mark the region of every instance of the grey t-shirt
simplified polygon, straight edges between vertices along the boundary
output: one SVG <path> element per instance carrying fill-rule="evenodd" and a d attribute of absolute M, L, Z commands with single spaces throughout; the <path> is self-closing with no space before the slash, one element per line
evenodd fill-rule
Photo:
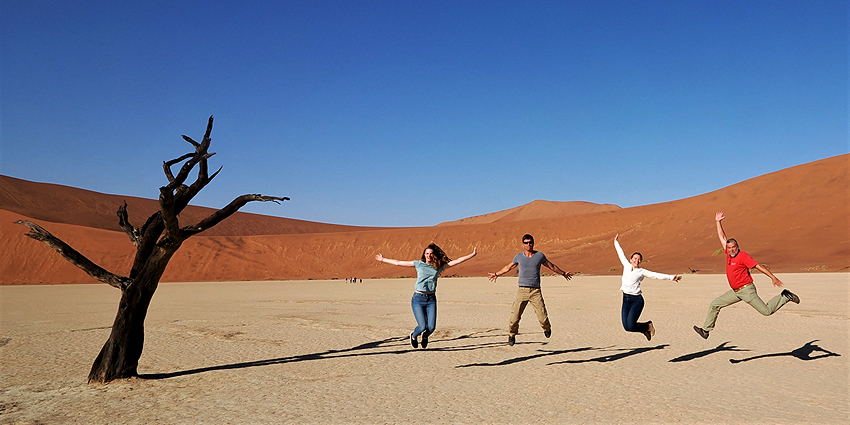
<path fill-rule="evenodd" d="M 523 252 L 519 253 L 514 257 L 513 262 L 518 264 L 519 268 L 518 277 L 518 286 L 525 287 L 540 288 L 540 270 L 541 264 L 547 261 L 545 255 L 541 252 L 537 251 L 532 257 L 527 257 Z"/>

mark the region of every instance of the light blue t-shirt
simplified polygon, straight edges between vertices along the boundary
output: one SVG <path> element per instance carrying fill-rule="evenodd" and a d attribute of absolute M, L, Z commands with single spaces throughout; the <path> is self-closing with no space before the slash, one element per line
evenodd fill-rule
<path fill-rule="evenodd" d="M 435 292 L 437 284 L 437 279 L 439 275 L 445 267 L 445 265 L 439 269 L 436 269 L 428 263 L 417 260 L 413 261 L 417 272 L 417 281 L 414 288 L 416 291 L 427 292 Z"/>
<path fill-rule="evenodd" d="M 518 281 L 518 286 L 525 287 L 540 288 L 540 270 L 541 264 L 547 261 L 545 255 L 541 252 L 537 251 L 532 257 L 527 257 L 523 252 L 519 253 L 514 257 L 513 262 L 519 264 Z"/>

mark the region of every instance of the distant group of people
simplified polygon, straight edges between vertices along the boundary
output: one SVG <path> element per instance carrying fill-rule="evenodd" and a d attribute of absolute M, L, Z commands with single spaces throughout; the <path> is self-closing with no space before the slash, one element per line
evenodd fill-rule
<path fill-rule="evenodd" d="M 354 277 L 349 277 L 351 278 L 345 278 L 345 281 L 348 283 L 358 283 L 358 278 Z M 359 279 L 359 283 L 362 283 L 362 279 Z"/>
<path fill-rule="evenodd" d="M 718 212 L 715 217 L 718 236 L 726 253 L 726 276 L 731 289 L 711 302 L 705 323 L 702 327 L 694 326 L 694 330 L 705 340 L 714 328 L 720 309 L 743 300 L 765 316 L 773 314 L 789 301 L 800 304 L 799 297 L 786 289 L 766 303 L 759 298 L 749 269 L 754 268 L 768 276 L 776 287 L 782 287 L 783 283 L 767 269 L 739 248 L 737 241 L 726 237 L 722 224 L 725 217 L 724 212 Z M 551 326 L 541 290 L 540 268 L 544 266 L 569 281 L 574 273 L 562 269 L 547 259 L 543 253 L 534 249 L 534 238 L 529 233 L 522 236 L 523 251 L 514 256 L 513 260 L 497 272 L 487 274 L 490 281 L 496 282 L 497 278 L 518 268 L 518 290 L 511 308 L 508 329 L 508 344 L 514 346 L 521 317 L 527 305 L 531 304 L 547 339 L 551 336 Z M 403 261 L 386 258 L 381 254 L 374 256 L 377 261 L 399 266 L 415 267 L 417 274 L 411 305 L 417 325 L 409 336 L 411 346 L 426 348 L 430 336 L 436 328 L 437 303 L 436 296 L 437 279 L 444 270 L 464 262 L 477 255 L 477 248 L 470 254 L 452 261 L 440 247 L 432 243 L 425 248 L 419 261 Z M 652 321 L 638 322 L 644 306 L 640 284 L 645 277 L 679 282 L 683 276 L 653 272 L 640 267 L 643 258 L 641 253 L 635 251 L 628 259 L 619 243 L 619 233 L 613 240 L 615 250 L 623 267 L 622 284 L 620 289 L 623 293 L 621 313 L 622 325 L 627 332 L 642 333 L 649 341 L 656 334 Z"/>

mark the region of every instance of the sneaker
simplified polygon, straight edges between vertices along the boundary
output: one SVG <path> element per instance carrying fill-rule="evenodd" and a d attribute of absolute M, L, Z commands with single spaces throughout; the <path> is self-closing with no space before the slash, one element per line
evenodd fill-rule
<path fill-rule="evenodd" d="M 428 335 L 427 335 L 423 333 L 422 335 L 421 342 L 421 346 L 423 349 L 427 348 L 428 342 Z"/>
<path fill-rule="evenodd" d="M 655 334 L 655 329 L 653 324 L 650 320 L 648 323 L 648 330 L 643 333 L 649 342 L 651 339 Z"/>
<path fill-rule="evenodd" d="M 707 339 L 709 336 L 709 331 L 705 331 L 705 330 L 695 325 L 693 328 L 703 339 Z"/>
<path fill-rule="evenodd" d="M 418 348 L 418 342 L 416 338 L 416 337 L 413 336 L 413 333 L 411 333 L 410 336 L 410 343 L 413 348 Z"/>
<path fill-rule="evenodd" d="M 549 330 L 544 331 L 544 336 L 547 338 L 549 338 L 551 335 L 551 329 Z"/>
<path fill-rule="evenodd" d="M 512 346 L 515 344 L 516 340 L 514 335 L 509 335 L 508 339 L 508 343 L 511 347 Z"/>
<path fill-rule="evenodd" d="M 790 291 L 786 289 L 785 289 L 781 292 L 781 296 L 782 295 L 789 299 L 789 301 L 799 304 L 800 302 L 800 298 L 796 295 Z"/>

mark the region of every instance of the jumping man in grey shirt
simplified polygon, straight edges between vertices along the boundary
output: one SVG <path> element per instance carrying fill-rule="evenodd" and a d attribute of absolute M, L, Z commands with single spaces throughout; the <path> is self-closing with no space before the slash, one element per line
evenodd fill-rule
<path fill-rule="evenodd" d="M 547 338 L 551 336 L 551 327 L 540 287 L 540 266 L 543 265 L 568 280 L 572 278 L 572 273 L 564 271 L 547 259 L 543 253 L 534 250 L 534 238 L 529 234 L 525 234 L 522 238 L 524 251 L 516 255 L 513 261 L 495 273 L 489 273 L 489 280 L 495 282 L 498 277 L 507 273 L 519 266 L 518 279 L 519 286 L 516 298 L 512 306 L 509 324 L 509 333 L 508 342 L 512 347 L 515 343 L 515 337 L 518 332 L 520 319 L 527 304 L 531 303 Z"/>

